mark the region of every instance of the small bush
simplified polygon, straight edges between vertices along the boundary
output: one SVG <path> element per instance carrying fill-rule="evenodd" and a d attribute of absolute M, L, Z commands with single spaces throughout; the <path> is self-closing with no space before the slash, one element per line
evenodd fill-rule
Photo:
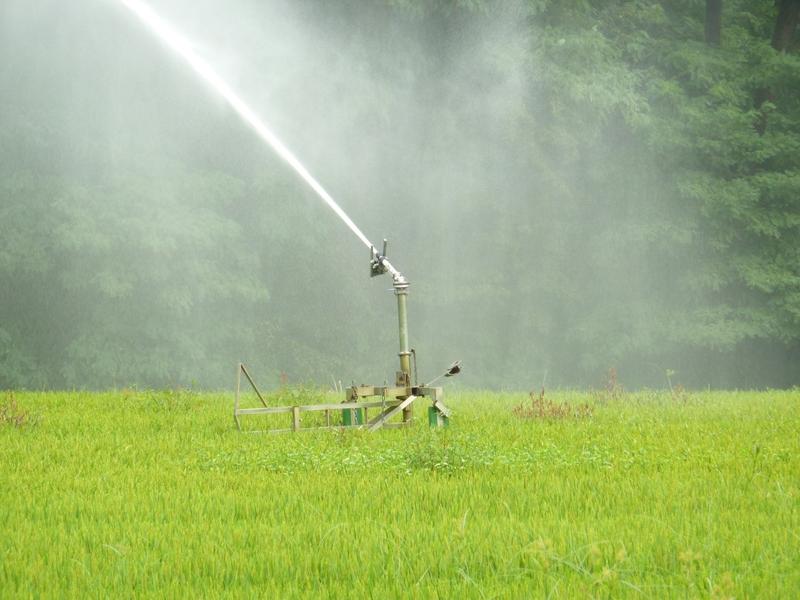
<path fill-rule="evenodd" d="M 19 406 L 12 392 L 9 392 L 4 400 L 0 404 L 0 426 L 6 425 L 18 428 L 36 424 L 37 419 L 28 412 Z"/>
<path fill-rule="evenodd" d="M 605 384 L 601 390 L 591 390 L 592 397 L 596 403 L 605 404 L 610 401 L 616 401 L 624 399 L 626 395 L 624 387 L 619 381 L 616 369 L 612 367 L 608 371 Z"/>
<path fill-rule="evenodd" d="M 671 396 L 674 400 L 682 403 L 687 404 L 690 398 L 690 394 L 680 383 L 670 389 Z"/>
<path fill-rule="evenodd" d="M 538 395 L 534 391 L 530 392 L 530 398 L 531 402 L 529 406 L 521 404 L 513 409 L 514 414 L 520 418 L 552 420 L 571 418 L 578 419 L 587 418 L 593 416 L 593 408 L 589 404 L 584 403 L 573 406 L 565 402 L 561 403 L 555 402 L 545 397 L 545 391 L 543 387 Z"/>

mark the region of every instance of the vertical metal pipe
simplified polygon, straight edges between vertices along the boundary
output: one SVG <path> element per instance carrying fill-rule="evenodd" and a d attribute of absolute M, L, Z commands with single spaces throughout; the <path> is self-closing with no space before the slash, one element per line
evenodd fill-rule
<path fill-rule="evenodd" d="M 407 306 L 408 286 L 408 282 L 403 279 L 395 281 L 394 287 L 397 299 L 398 311 L 399 340 L 400 350 L 399 354 L 400 360 L 400 370 L 405 374 L 406 378 L 405 384 L 408 385 L 411 379 L 410 355 L 408 337 Z"/>

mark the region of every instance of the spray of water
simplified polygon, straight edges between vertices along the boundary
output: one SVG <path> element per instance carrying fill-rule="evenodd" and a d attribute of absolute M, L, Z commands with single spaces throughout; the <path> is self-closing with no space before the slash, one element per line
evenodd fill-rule
<path fill-rule="evenodd" d="M 212 87 L 261 138 L 284 160 L 294 169 L 297 173 L 338 216 L 359 239 L 369 248 L 373 247 L 372 243 L 324 188 L 308 171 L 299 160 L 269 128 L 264 122 L 218 74 L 211 66 L 194 51 L 191 44 L 184 36 L 161 17 L 147 4 L 139 0 L 119 0 L 122 4 L 136 15 L 147 27 L 155 35 L 168 47 L 182 57 L 202 80 Z M 387 263 L 385 263 L 393 275 L 397 272 Z"/>

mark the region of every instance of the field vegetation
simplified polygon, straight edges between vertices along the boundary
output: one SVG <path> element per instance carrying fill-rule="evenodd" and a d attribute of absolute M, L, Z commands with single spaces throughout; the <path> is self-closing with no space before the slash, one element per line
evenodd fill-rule
<path fill-rule="evenodd" d="M 311 595 L 353 597 L 523 598 L 632 597 L 788 598 L 800 591 L 800 392 L 622 392 L 515 394 L 460 392 L 447 397 L 456 414 L 448 429 L 430 430 L 420 406 L 410 430 L 329 431 L 276 435 L 239 433 L 233 425 L 231 395 L 128 390 L 114 393 L 3 393 L 0 403 L 0 597 L 199 597 L 242 596 L 287 598 Z"/>

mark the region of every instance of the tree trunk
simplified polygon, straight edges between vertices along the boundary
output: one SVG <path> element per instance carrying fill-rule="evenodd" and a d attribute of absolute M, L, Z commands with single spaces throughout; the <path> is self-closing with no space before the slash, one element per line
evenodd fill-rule
<path fill-rule="evenodd" d="M 719 46 L 721 37 L 721 26 L 722 0 L 706 0 L 705 36 L 705 40 L 708 45 Z"/>
<path fill-rule="evenodd" d="M 800 16 L 800 0 L 779 0 L 776 2 L 779 10 L 772 39 L 772 45 L 778 52 L 786 52 L 789 48 L 793 36 L 798 24 L 798 19 Z"/>
<path fill-rule="evenodd" d="M 784 52 L 788 51 L 800 18 L 800 0 L 775 0 L 778 7 L 778 13 L 772 38 L 772 47 L 779 52 Z M 772 91 L 768 88 L 762 88 L 757 90 L 754 98 L 756 107 L 760 108 L 764 102 L 775 100 Z M 766 112 L 761 110 L 756 122 L 755 127 L 759 134 L 764 134 L 768 118 Z"/>

